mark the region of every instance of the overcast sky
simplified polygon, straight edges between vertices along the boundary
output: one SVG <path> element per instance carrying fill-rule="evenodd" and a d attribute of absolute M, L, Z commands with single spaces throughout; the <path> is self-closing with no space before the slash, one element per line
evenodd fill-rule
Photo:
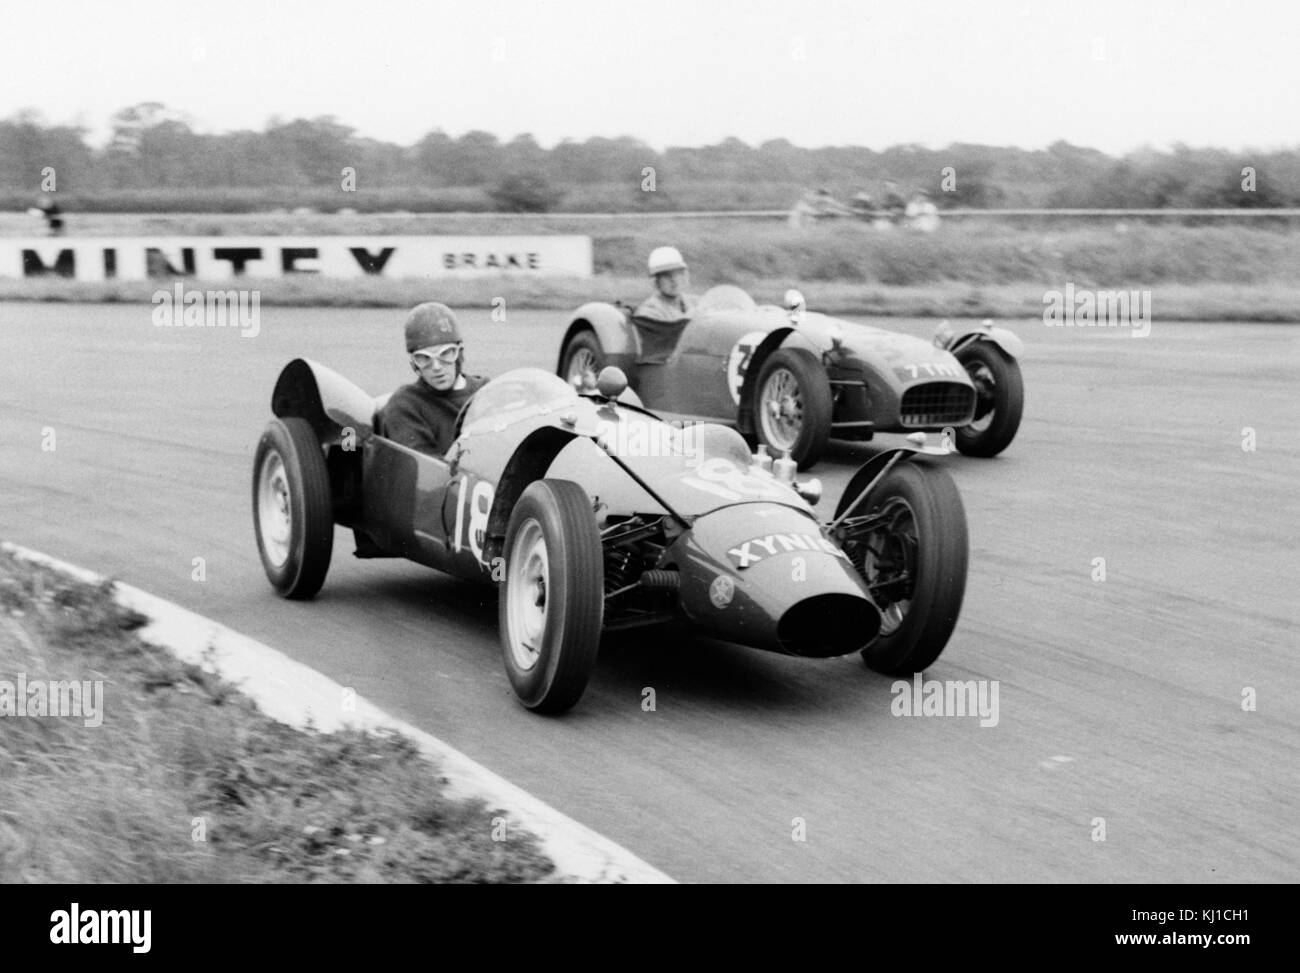
<path fill-rule="evenodd" d="M 1060 138 L 1112 152 L 1179 142 L 1237 148 L 1300 147 L 1300 4 L 1286 0 L 1128 0 L 989 0 L 876 3 L 829 0 L 541 0 L 226 2 L 122 1 L 6 4 L 0 29 L 0 116 L 35 107 L 51 121 L 84 123 L 101 142 L 112 111 L 142 101 L 160 101 L 181 112 L 202 132 L 263 127 L 268 117 L 334 116 L 363 135 L 409 144 L 435 127 L 454 135 L 481 128 L 506 139 L 528 131 L 547 147 L 566 137 L 632 135 L 655 146 L 708 144 L 733 135 L 753 144 L 781 136 L 803 146 L 980 143 L 1040 148 Z"/>

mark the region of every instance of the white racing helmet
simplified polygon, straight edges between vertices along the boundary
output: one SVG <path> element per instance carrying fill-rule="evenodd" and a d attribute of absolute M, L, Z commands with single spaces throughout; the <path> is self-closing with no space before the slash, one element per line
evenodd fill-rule
<path fill-rule="evenodd" d="M 650 276 L 654 277 L 661 273 L 687 269 L 687 266 L 680 252 L 677 248 L 669 246 L 663 246 L 654 249 L 649 255 L 647 267 Z"/>

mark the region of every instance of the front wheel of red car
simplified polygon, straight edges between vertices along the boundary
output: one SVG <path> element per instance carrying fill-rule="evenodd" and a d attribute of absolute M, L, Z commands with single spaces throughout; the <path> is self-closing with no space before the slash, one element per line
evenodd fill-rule
<path fill-rule="evenodd" d="M 604 591 L 602 547 L 591 503 L 582 487 L 570 481 L 544 478 L 528 486 L 516 504 L 506 532 L 504 580 L 499 595 L 499 625 L 506 671 L 516 695 L 527 708 L 544 713 L 560 713 L 574 706 L 583 694 L 595 664 L 603 623 Z"/>
<path fill-rule="evenodd" d="M 261 560 L 268 579 L 278 594 L 288 599 L 310 599 L 323 585 L 331 560 L 334 529 L 330 482 L 323 451 L 309 422 L 301 418 L 291 417 L 272 421 L 262 435 L 255 452 L 252 491 L 255 533 Z"/>
<path fill-rule="evenodd" d="M 893 467 L 851 519 L 859 524 L 840 538 L 841 545 L 870 591 L 883 616 L 879 636 L 861 651 L 868 667 L 887 675 L 908 675 L 925 670 L 938 658 L 948 642 L 960 612 L 966 584 L 969 542 L 963 504 L 954 482 L 944 469 L 917 462 L 903 462 Z M 846 494 L 840 503 L 841 509 L 854 498 Z"/>
<path fill-rule="evenodd" d="M 963 454 L 980 457 L 992 457 L 1004 450 L 1013 440 L 1021 421 L 1024 403 L 1023 381 L 1018 363 L 992 341 L 977 340 L 956 352 L 956 357 L 966 370 L 975 386 L 977 396 L 975 413 L 972 423 L 956 430 L 956 445 Z"/>
<path fill-rule="evenodd" d="M 801 470 L 814 465 L 823 453 L 830 438 L 833 404 L 829 381 L 821 362 L 809 351 L 796 348 L 780 348 L 765 360 L 758 374 L 754 394 L 755 427 L 759 443 L 766 444 L 776 457 L 788 450 Z"/>

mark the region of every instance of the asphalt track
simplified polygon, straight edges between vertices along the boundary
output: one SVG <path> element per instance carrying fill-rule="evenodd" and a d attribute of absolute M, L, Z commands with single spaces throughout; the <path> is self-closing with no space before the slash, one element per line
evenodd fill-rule
<path fill-rule="evenodd" d="M 501 668 L 492 595 L 409 563 L 353 560 L 349 533 L 339 532 L 331 575 L 316 602 L 291 604 L 272 596 L 255 553 L 250 512 L 250 462 L 279 366 L 298 354 L 327 362 L 375 394 L 407 381 L 397 311 L 262 308 L 260 334 L 153 327 L 148 305 L 0 304 L 0 535 L 142 587 L 274 645 L 438 737 L 683 881 L 1297 881 L 1300 847 L 1294 809 L 1300 802 L 1300 540 L 1300 330 L 1286 326 L 1158 323 L 1144 340 L 1011 321 L 1026 341 L 1027 414 L 1016 443 L 997 460 L 950 459 L 967 510 L 973 547 L 965 608 L 951 643 L 927 678 L 998 680 L 1000 719 L 892 716 L 890 680 L 867 672 L 857 657 L 821 662 L 796 660 L 715 643 L 644 640 L 607 648 L 581 707 L 563 719 L 536 718 L 516 704 Z M 552 366 L 563 314 L 514 312 L 497 324 L 486 313 L 464 312 L 473 369 L 493 374 L 518 365 Z M 838 446 L 819 468 L 830 504 L 872 445 Z M 933 322 L 893 321 L 891 327 L 928 336 Z M 642 711 L 642 688 L 656 689 L 656 711 Z M 192 581 L 193 558 L 205 558 L 206 581 Z M 1242 450 L 1243 427 L 1254 428 L 1256 450 Z M 1253 713 L 1241 705 L 1247 686 L 1258 698 Z M 1096 558 L 1105 558 L 1105 581 L 1094 580 Z"/>

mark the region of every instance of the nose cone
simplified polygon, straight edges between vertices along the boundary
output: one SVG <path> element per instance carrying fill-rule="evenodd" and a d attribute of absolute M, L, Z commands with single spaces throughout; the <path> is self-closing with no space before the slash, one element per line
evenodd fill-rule
<path fill-rule="evenodd" d="M 784 612 L 776 626 L 776 637 L 781 649 L 788 654 L 816 658 L 836 657 L 859 650 L 877 636 L 881 623 L 880 613 L 872 603 L 858 593 L 831 592 L 814 595 L 798 602 Z"/>
<path fill-rule="evenodd" d="M 720 509 L 696 519 L 693 529 L 677 540 L 671 553 L 681 573 L 681 607 L 702 633 L 741 644 L 785 654 L 822 658 L 844 655 L 862 648 L 876 636 L 882 623 L 880 614 L 844 553 L 821 533 L 819 524 L 805 511 L 775 504 L 742 504 Z"/>

